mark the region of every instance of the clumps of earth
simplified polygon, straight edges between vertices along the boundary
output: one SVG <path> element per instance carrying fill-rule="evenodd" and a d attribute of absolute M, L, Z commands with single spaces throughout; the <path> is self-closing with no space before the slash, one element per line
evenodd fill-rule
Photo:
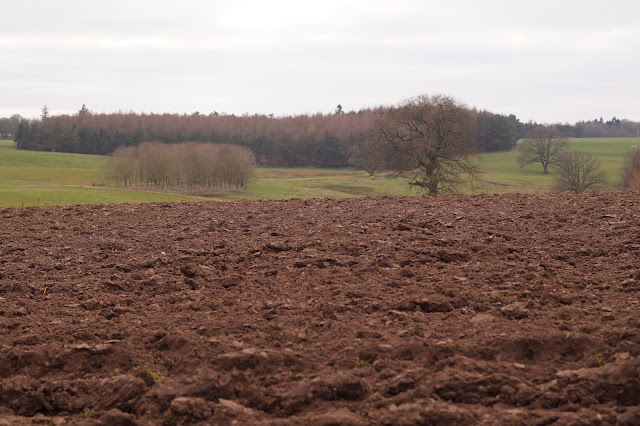
<path fill-rule="evenodd" d="M 165 203 L 0 209 L 0 424 L 106 425 L 197 424 L 338 425 L 495 424 L 640 424 L 640 201 L 635 193 L 560 194 L 398 197 L 211 203 Z"/>

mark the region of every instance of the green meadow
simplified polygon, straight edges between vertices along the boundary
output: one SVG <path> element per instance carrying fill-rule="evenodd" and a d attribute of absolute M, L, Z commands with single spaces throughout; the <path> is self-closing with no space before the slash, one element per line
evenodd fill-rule
<path fill-rule="evenodd" d="M 0 141 L 0 207 L 12 207 L 44 205 L 91 204 L 136 202 L 177 201 L 190 198 L 181 195 L 148 193 L 144 192 L 103 188 L 104 180 L 101 175 L 102 156 L 32 151 L 22 151 L 15 149 L 13 141 Z"/>
<path fill-rule="evenodd" d="M 330 197 L 338 198 L 383 195 L 416 195 L 417 191 L 409 189 L 406 179 L 393 177 L 383 174 L 372 180 L 365 172 L 349 169 L 283 168 L 257 168 L 253 180 L 241 190 L 231 190 L 212 188 L 185 193 L 172 193 L 168 190 L 141 187 L 137 188 L 108 188 L 101 172 L 102 156 L 16 150 L 12 141 L 0 141 L 0 207 L 13 207 L 43 205 L 87 204 L 192 200 L 286 199 L 291 198 Z M 535 164 L 521 168 L 516 165 L 516 152 L 507 152 L 479 155 L 477 159 L 483 172 L 478 183 L 472 188 L 465 189 L 464 193 L 545 192 L 552 190 L 554 174 L 543 175 L 541 166 Z M 608 180 L 604 189 L 614 190 L 619 188 L 621 168 L 625 154 L 634 146 L 640 146 L 640 138 L 590 139 L 570 139 L 570 147 L 597 156 L 608 175 Z"/>
<path fill-rule="evenodd" d="M 484 172 L 481 178 L 484 182 L 481 190 L 475 192 L 549 192 L 553 186 L 554 172 L 551 167 L 549 175 L 542 175 L 542 168 L 540 164 L 532 164 L 521 168 L 516 163 L 517 152 L 489 153 L 479 156 L 480 166 Z M 640 138 L 581 138 L 569 140 L 569 149 L 573 149 L 596 156 L 601 161 L 601 169 L 607 173 L 608 179 L 603 189 L 610 190 L 616 190 L 620 188 L 621 182 L 621 171 L 625 154 L 635 147 L 640 146 Z"/>
<path fill-rule="evenodd" d="M 235 200 L 242 199 L 276 199 L 332 197 L 337 198 L 357 197 L 381 195 L 405 195 L 418 194 L 415 190 L 411 191 L 406 179 L 393 179 L 383 176 L 378 176 L 372 180 L 366 172 L 350 169 L 283 168 L 257 168 L 254 177 L 241 191 L 202 191 L 194 193 L 200 195 L 206 195 L 218 198 Z"/>

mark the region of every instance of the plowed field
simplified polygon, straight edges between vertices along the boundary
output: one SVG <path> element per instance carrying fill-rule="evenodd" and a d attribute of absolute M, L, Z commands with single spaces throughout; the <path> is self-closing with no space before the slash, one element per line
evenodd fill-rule
<path fill-rule="evenodd" d="M 587 194 L 500 195 L 206 203 L 76 206 L 0 210 L 0 424 L 301 424 L 640 424 L 640 203 L 637 193 L 591 193 Z"/>

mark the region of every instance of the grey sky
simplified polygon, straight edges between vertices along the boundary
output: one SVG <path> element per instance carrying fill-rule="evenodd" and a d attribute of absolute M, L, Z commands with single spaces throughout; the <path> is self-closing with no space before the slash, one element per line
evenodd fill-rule
<path fill-rule="evenodd" d="M 514 113 L 523 121 L 551 122 L 613 117 L 640 120 L 640 3 L 636 0 L 591 1 L 555 0 L 520 1 L 486 0 L 409 1 L 345 0 L 301 1 L 290 0 L 204 1 L 113 0 L 102 2 L 66 0 L 53 1 L 25 0 L 3 3 L 0 21 L 0 117 L 16 113 L 35 118 L 46 103 L 53 114 L 72 113 L 85 104 L 92 111 L 178 112 L 273 113 L 283 115 L 332 111 L 339 102 L 347 110 L 392 103 L 421 93 L 453 95 L 466 104 L 499 113 Z"/>

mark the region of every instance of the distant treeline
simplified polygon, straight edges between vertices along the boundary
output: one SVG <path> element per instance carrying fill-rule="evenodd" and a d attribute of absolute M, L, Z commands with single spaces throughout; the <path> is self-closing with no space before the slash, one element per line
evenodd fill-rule
<path fill-rule="evenodd" d="M 39 120 L 22 121 L 17 128 L 15 140 L 20 149 L 97 154 L 108 154 L 123 146 L 138 146 L 146 142 L 159 142 L 172 144 L 186 142 L 226 143 L 248 147 L 255 153 L 257 163 L 261 165 L 278 166 L 307 166 L 334 167 L 357 166 L 370 138 L 370 130 L 374 121 L 388 113 L 388 108 L 379 107 L 355 112 L 343 113 L 339 108 L 336 113 L 277 117 L 262 115 L 212 115 L 142 114 L 128 113 L 94 114 L 85 110 L 73 115 L 46 116 Z M 522 135 L 523 124 L 513 115 L 505 116 L 485 111 L 469 110 L 477 125 L 477 149 L 482 152 L 498 151 L 511 149 Z"/>
<path fill-rule="evenodd" d="M 586 137 L 596 138 L 601 137 L 640 137 L 640 123 L 625 119 L 619 119 L 615 117 L 605 121 L 601 118 L 590 121 L 582 121 L 573 125 L 567 124 L 557 124 L 555 125 L 564 137 L 573 137 L 577 138 Z"/>
<path fill-rule="evenodd" d="M 207 115 L 196 113 L 190 115 L 121 113 L 103 114 L 92 113 L 84 107 L 77 114 L 49 116 L 47 109 L 40 120 L 22 120 L 15 130 L 15 141 L 20 149 L 109 155 L 119 146 L 138 146 L 145 142 L 160 142 L 172 144 L 186 142 L 226 143 L 248 147 L 254 152 L 258 165 L 281 166 L 358 167 L 370 139 L 370 130 L 375 120 L 384 117 L 391 109 L 384 107 L 371 108 L 345 113 L 340 106 L 335 113 L 278 117 L 263 115 L 220 115 L 216 113 Z M 517 141 L 538 125 L 537 123 L 521 123 L 515 115 L 501 115 L 482 110 L 470 109 L 469 113 L 476 125 L 475 141 L 478 152 L 504 151 L 513 148 Z M 564 136 L 575 137 L 638 136 L 639 123 L 614 119 L 608 121 L 598 120 L 557 126 Z"/>
<path fill-rule="evenodd" d="M 20 124 L 15 138 L 18 148 L 25 149 L 94 154 L 107 154 L 122 146 L 138 146 L 145 142 L 159 142 L 172 144 L 186 142 L 226 143 L 248 147 L 255 153 L 257 163 L 262 165 L 283 166 L 311 166 L 342 167 L 349 163 L 349 147 L 359 140 L 368 139 L 368 129 L 375 118 L 384 112 L 380 110 L 366 110 L 358 114 L 322 115 L 322 114 L 275 118 L 263 115 L 244 116 L 226 115 L 212 115 L 142 114 L 126 113 L 104 114 L 81 113 L 74 115 L 53 116 Z"/>
<path fill-rule="evenodd" d="M 24 121 L 24 118 L 18 114 L 15 114 L 8 118 L 0 118 L 0 139 L 4 139 L 13 138 L 16 133 L 20 123 Z"/>
<path fill-rule="evenodd" d="M 617 119 L 615 116 L 611 119 L 606 121 L 601 118 L 590 121 L 581 121 L 574 124 L 557 124 L 545 125 L 545 127 L 557 128 L 561 137 L 572 138 L 604 138 L 627 137 L 640 137 L 640 123 L 624 119 Z M 534 129 L 542 125 L 535 122 L 529 122 L 524 124 L 522 131 L 522 136 L 525 137 Z"/>

